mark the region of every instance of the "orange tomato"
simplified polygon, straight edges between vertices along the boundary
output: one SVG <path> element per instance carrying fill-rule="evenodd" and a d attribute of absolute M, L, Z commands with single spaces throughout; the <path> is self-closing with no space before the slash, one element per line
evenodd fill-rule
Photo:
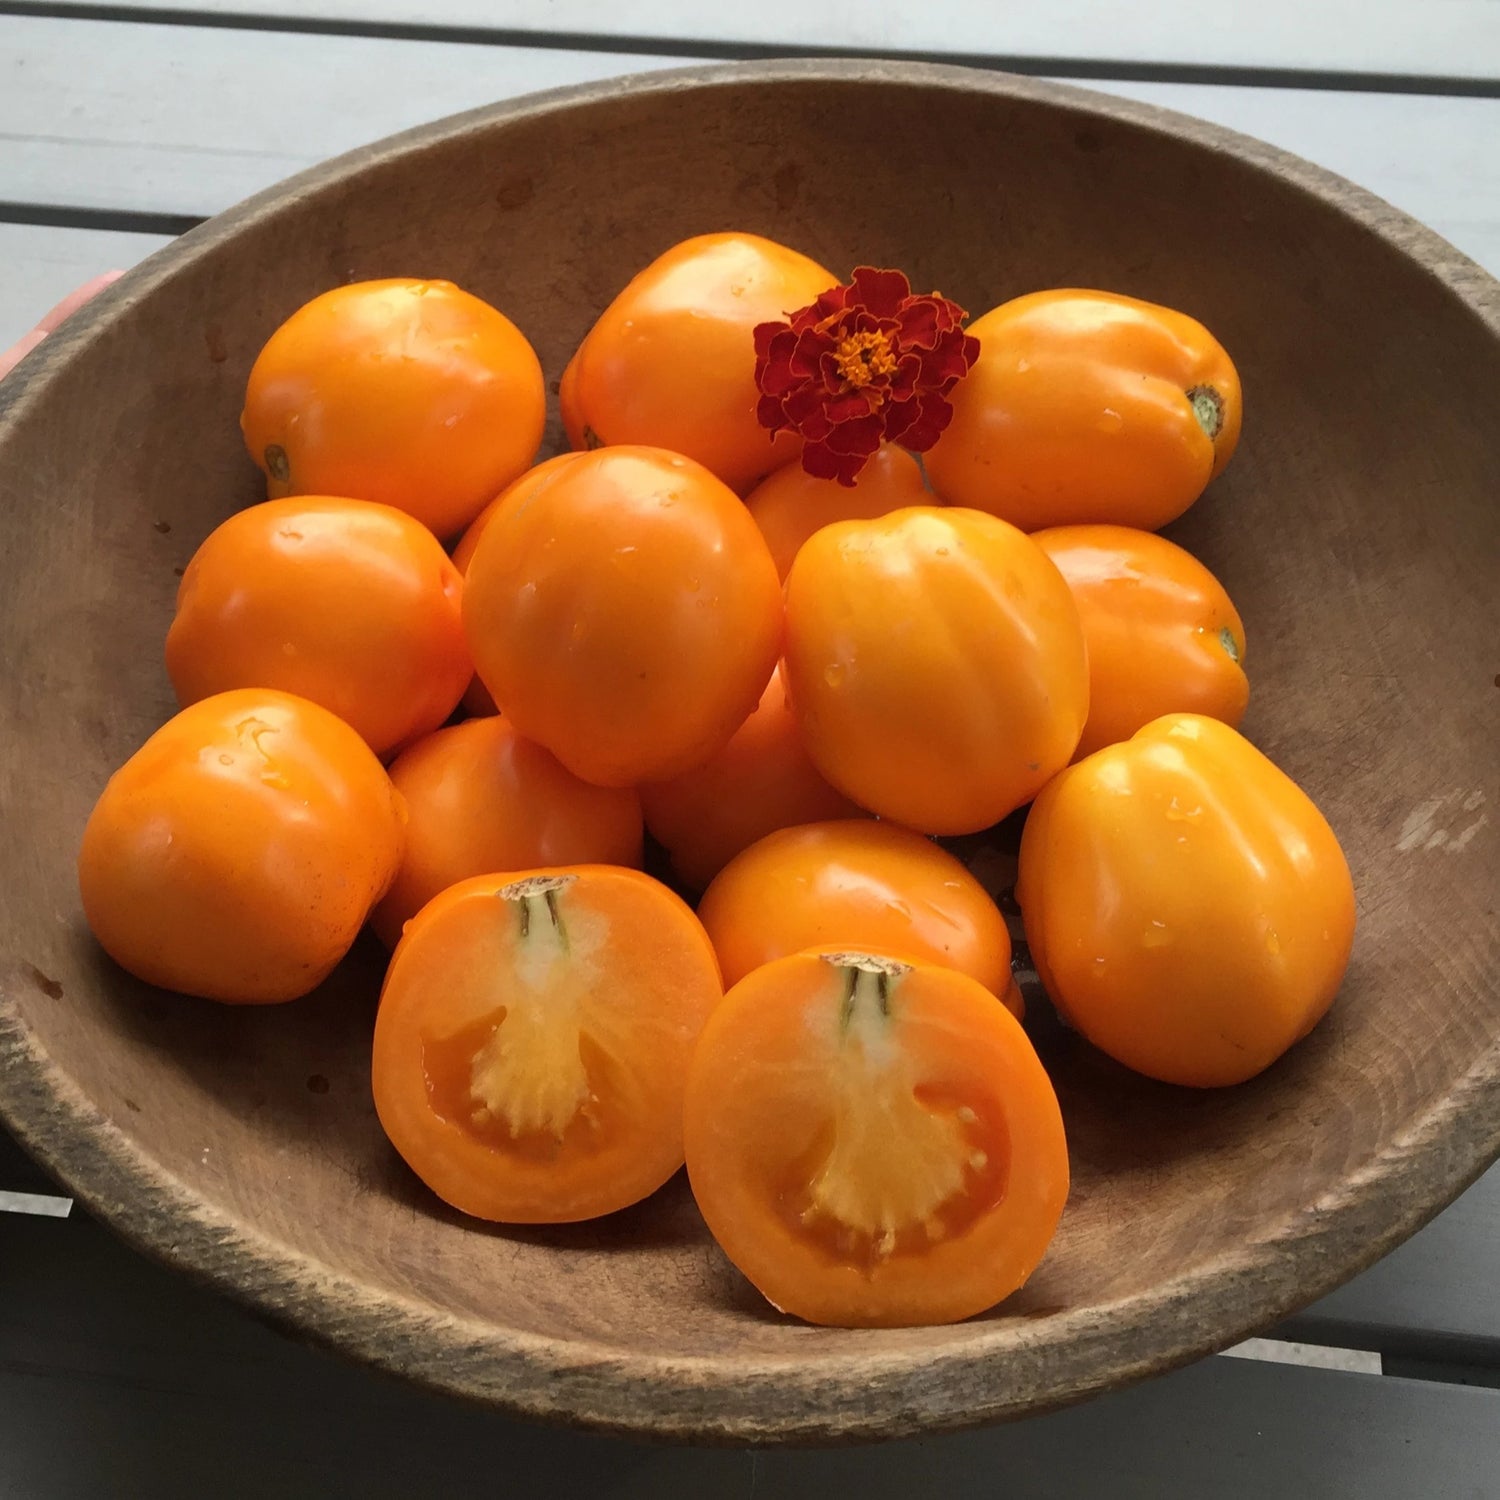
<path fill-rule="evenodd" d="M 1131 528 L 1100 525 L 1050 528 L 1033 534 L 1032 539 L 1053 560 L 1067 581 L 1081 615 L 1090 666 L 1089 715 L 1075 757 L 1126 739 L 1155 718 L 1176 711 L 1202 713 L 1236 727 L 1245 713 L 1250 689 L 1242 664 L 1245 656 L 1245 627 L 1221 583 L 1201 562 L 1166 538 Z"/>
<path fill-rule="evenodd" d="M 844 820 L 787 828 L 764 837 L 730 861 L 705 892 L 697 911 L 715 947 L 727 986 L 759 967 L 794 952 L 829 946 L 862 950 L 960 969 L 998 997 L 1007 998 L 1011 987 L 1011 944 L 1003 917 L 983 887 L 961 862 L 928 839 L 906 829 L 873 821 Z"/>
<path fill-rule="evenodd" d="M 77 865 L 84 912 L 97 940 L 117 963 L 147 983 L 232 1004 L 288 1001 L 317 987 L 344 955 L 400 866 L 406 809 L 378 760 L 351 727 L 320 706 L 281 692 L 246 688 L 217 695 L 185 708 L 159 730 L 111 777 L 85 828 Z"/>
<path fill-rule="evenodd" d="M 648 783 L 639 790 L 647 828 L 669 854 L 673 869 L 687 885 L 700 890 L 739 852 L 776 829 L 831 819 L 860 817 L 863 811 L 835 790 L 815 770 L 802 745 L 779 669 L 774 671 L 759 704 L 720 751 L 703 764 L 669 781 Z"/>
<path fill-rule="evenodd" d="M 1202 715 L 1172 714 L 1067 769 L 1038 796 L 1022 835 L 1017 894 L 1036 971 L 1061 1013 L 1094 1044 L 1130 1068 L 1167 1082 L 1203 1087 L 1236 1083 L 1260 1073 L 1314 1026 L 1334 999 L 1351 953 L 1356 903 L 1349 870 L 1334 833 L 1307 795 L 1235 730 Z"/>
<path fill-rule="evenodd" d="M 545 391 L 540 363 L 524 335 L 497 309 L 446 281 L 388 279 L 339 286 L 304 305 L 276 330 L 252 365 L 241 423 L 248 451 L 268 477 L 268 495 L 331 494 L 382 502 L 409 512 L 442 538 L 460 532 L 496 493 L 525 470 L 540 444 L 545 416 Z"/>
<path fill-rule="evenodd" d="M 690 1182 L 704 1219 L 727 1256 L 778 1309 L 821 1325 L 900 1326 L 949 1322 L 983 1312 L 1019 1287 L 1039 1263 L 1056 1229 L 1070 1184 L 1062 1117 L 1048 1077 L 1018 1022 L 981 985 L 958 971 L 854 953 L 796 954 L 757 969 L 735 986 L 708 1020 L 689 1067 L 685 1104 L 685 1149 Z"/>
<path fill-rule="evenodd" d="M 1229 356 L 1203 325 L 1185 314 L 1115 293 L 1081 290 L 1037 292 L 1003 304 L 975 321 L 968 331 L 980 341 L 980 358 L 952 393 L 953 419 L 926 459 L 927 480 L 948 503 L 989 511 L 1029 531 L 1062 524 L 1108 522 L 1154 530 L 1183 513 L 1228 463 L 1239 438 L 1242 414 L 1241 384 Z"/>
<path fill-rule="evenodd" d="M 774 667 L 781 634 L 781 598 L 774 563 L 741 501 L 707 470 L 685 457 L 650 448 L 615 447 L 580 456 L 499 507 L 470 560 L 465 592 L 465 622 L 475 667 L 500 709 L 521 733 L 550 749 L 576 776 L 603 786 L 626 786 L 675 776 L 716 754 L 755 707 Z"/>
<path fill-rule="evenodd" d="M 636 275 L 599 318 L 566 368 L 561 383 L 562 416 L 570 443 L 577 449 L 613 444 L 649 445 L 682 453 L 707 467 L 734 490 L 743 492 L 766 472 L 798 456 L 801 441 L 782 433 L 773 439 L 755 418 L 759 395 L 754 379 L 753 327 L 811 303 L 839 279 L 813 260 L 772 241 L 741 232 L 696 236 L 673 247 Z"/>
<path fill-rule="evenodd" d="M 878 815 L 934 835 L 967 833 L 989 826 L 1034 796 L 1073 754 L 1088 711 L 1088 672 L 1079 613 L 1057 568 L 1029 538 L 1002 520 L 970 510 L 909 508 L 872 521 L 839 523 L 821 529 L 802 547 L 787 581 L 785 672 L 808 756 L 833 786 Z"/>
<path fill-rule="evenodd" d="M 872 519 L 901 508 L 935 503 L 935 497 L 927 492 L 919 462 L 903 449 L 883 444 L 860 471 L 853 488 L 807 474 L 798 460 L 784 465 L 759 483 L 746 498 L 745 503 L 770 548 L 780 576 L 784 581 L 800 548 L 811 535 L 825 525 L 844 520 Z"/>
<path fill-rule="evenodd" d="M 525 493 L 556 469 L 567 464 L 578 455 L 567 453 L 547 459 L 529 469 L 486 505 L 464 532 L 451 554 L 454 566 L 464 575 L 484 532 L 505 501 L 514 494 Z M 476 673 L 463 694 L 462 706 L 470 716 L 494 715 L 497 711 L 493 700 Z"/>
<path fill-rule="evenodd" d="M 474 878 L 443 891 L 411 921 L 391 960 L 375 1024 L 371 1080 L 379 1120 L 397 1151 L 436 1194 L 463 1213 L 504 1222 L 569 1222 L 614 1212 L 654 1192 L 683 1165 L 682 1102 L 688 1056 L 722 991 L 711 946 L 689 908 L 667 888 L 635 871 L 589 865 Z"/>
<path fill-rule="evenodd" d="M 440 891 L 464 879 L 491 872 L 580 863 L 640 865 L 643 837 L 640 801 L 633 789 L 603 789 L 578 780 L 545 749 L 522 738 L 504 718 L 487 717 L 440 729 L 397 756 L 388 773 L 409 809 L 406 850 L 398 876 L 373 916 L 373 928 L 389 948 L 395 945 L 407 920 Z"/>
<path fill-rule="evenodd" d="M 201 545 L 183 575 L 165 650 L 167 668 L 182 705 L 237 687 L 275 688 L 310 699 L 347 720 L 380 756 L 444 723 L 456 706 L 472 671 L 462 625 L 461 577 L 429 530 L 394 507 L 327 497 L 297 497 L 255 505 L 228 518 Z"/>

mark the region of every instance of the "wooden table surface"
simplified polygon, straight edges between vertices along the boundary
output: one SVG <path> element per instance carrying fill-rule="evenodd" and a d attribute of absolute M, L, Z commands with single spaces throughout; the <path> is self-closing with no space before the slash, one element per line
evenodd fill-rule
<path fill-rule="evenodd" d="M 1068 1412 L 973 1434 L 818 1454 L 656 1448 L 525 1425 L 406 1388 L 283 1338 L 221 1300 L 137 1257 L 84 1215 L 0 1132 L 0 1497 L 400 1495 L 811 1496 L 842 1485 L 869 1497 L 940 1495 L 960 1484 L 1024 1496 L 1498 1496 L 1500 1481 L 1500 1167 L 1405 1246 L 1252 1346 Z M 1212 9 L 1057 0 L 1045 6 L 962 0 L 909 7 L 892 0 L 765 0 L 752 10 L 641 0 L 628 7 L 576 0 L 157 0 L 151 4 L 0 3 L 0 349 L 73 286 L 102 269 L 132 265 L 198 221 L 308 164 L 412 124 L 532 90 L 706 58 L 825 52 L 923 57 L 1048 74 L 1200 115 L 1276 143 L 1356 180 L 1432 226 L 1493 273 L 1500 270 L 1500 0 L 1373 0 L 1358 9 L 1328 0 L 1230 0 Z"/>

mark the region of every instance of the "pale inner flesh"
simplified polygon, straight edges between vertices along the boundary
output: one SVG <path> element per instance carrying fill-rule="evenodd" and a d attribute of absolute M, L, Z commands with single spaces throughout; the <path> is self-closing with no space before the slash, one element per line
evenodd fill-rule
<path fill-rule="evenodd" d="M 878 1261 L 892 1255 L 903 1237 L 915 1234 L 921 1242 L 938 1241 L 952 1231 L 951 1216 L 941 1213 L 966 1199 L 992 1163 L 971 1137 L 979 1119 L 971 1107 L 935 1108 L 923 1098 L 922 1079 L 910 1055 L 896 1043 L 892 1007 L 899 1004 L 900 974 L 850 967 L 837 1051 L 825 1079 L 830 1096 L 831 1140 L 809 1179 L 800 1219 L 807 1228 L 824 1227 L 845 1240 L 851 1230 Z"/>
<path fill-rule="evenodd" d="M 529 882 L 506 888 L 498 897 L 513 908 L 518 931 L 513 970 L 503 996 L 504 1014 L 474 1056 L 470 1073 L 471 1121 L 479 1126 L 502 1122 L 513 1137 L 544 1133 L 559 1140 L 593 1097 L 589 1072 L 582 1050 L 586 1021 L 598 1021 L 595 997 L 600 977 L 596 957 L 609 935 L 605 919 L 572 905 L 563 913 L 565 885 Z"/>

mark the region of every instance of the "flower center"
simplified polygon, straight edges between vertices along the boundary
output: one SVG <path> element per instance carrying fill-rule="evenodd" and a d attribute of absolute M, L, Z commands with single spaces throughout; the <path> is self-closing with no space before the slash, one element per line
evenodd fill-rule
<path fill-rule="evenodd" d="M 887 333 L 877 331 L 851 334 L 841 339 L 833 352 L 839 374 L 846 384 L 853 389 L 861 389 L 879 378 L 893 374 L 898 366 Z"/>

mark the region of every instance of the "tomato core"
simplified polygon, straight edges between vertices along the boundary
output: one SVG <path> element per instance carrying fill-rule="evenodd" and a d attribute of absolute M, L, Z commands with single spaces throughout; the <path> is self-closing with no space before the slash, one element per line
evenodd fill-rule
<path fill-rule="evenodd" d="M 933 1243 L 962 1235 L 975 1220 L 1003 1200 L 1007 1188 L 1009 1153 L 1000 1111 L 989 1101 L 969 1098 L 939 1084 L 918 1081 L 911 1059 L 891 1039 L 893 1010 L 899 1010 L 901 981 L 911 966 L 862 954 L 834 953 L 823 957 L 842 972 L 843 986 L 840 1021 L 841 1051 L 828 1079 L 828 1110 L 802 1153 L 780 1164 L 772 1194 L 785 1224 L 831 1261 L 856 1265 L 869 1274 L 890 1258 L 923 1253 Z"/>
<path fill-rule="evenodd" d="M 610 1079 L 617 1072 L 605 1048 L 585 1030 L 584 1003 L 595 973 L 584 951 L 598 934 L 572 932 L 560 909 L 559 895 L 575 877 L 530 877 L 503 888 L 496 897 L 512 906 L 523 948 L 522 985 L 510 990 L 491 1013 L 446 1036 L 423 1036 L 423 1070 L 433 1111 L 486 1145 L 536 1159 L 600 1148 L 610 1138 L 607 1099 L 617 1096 Z"/>

